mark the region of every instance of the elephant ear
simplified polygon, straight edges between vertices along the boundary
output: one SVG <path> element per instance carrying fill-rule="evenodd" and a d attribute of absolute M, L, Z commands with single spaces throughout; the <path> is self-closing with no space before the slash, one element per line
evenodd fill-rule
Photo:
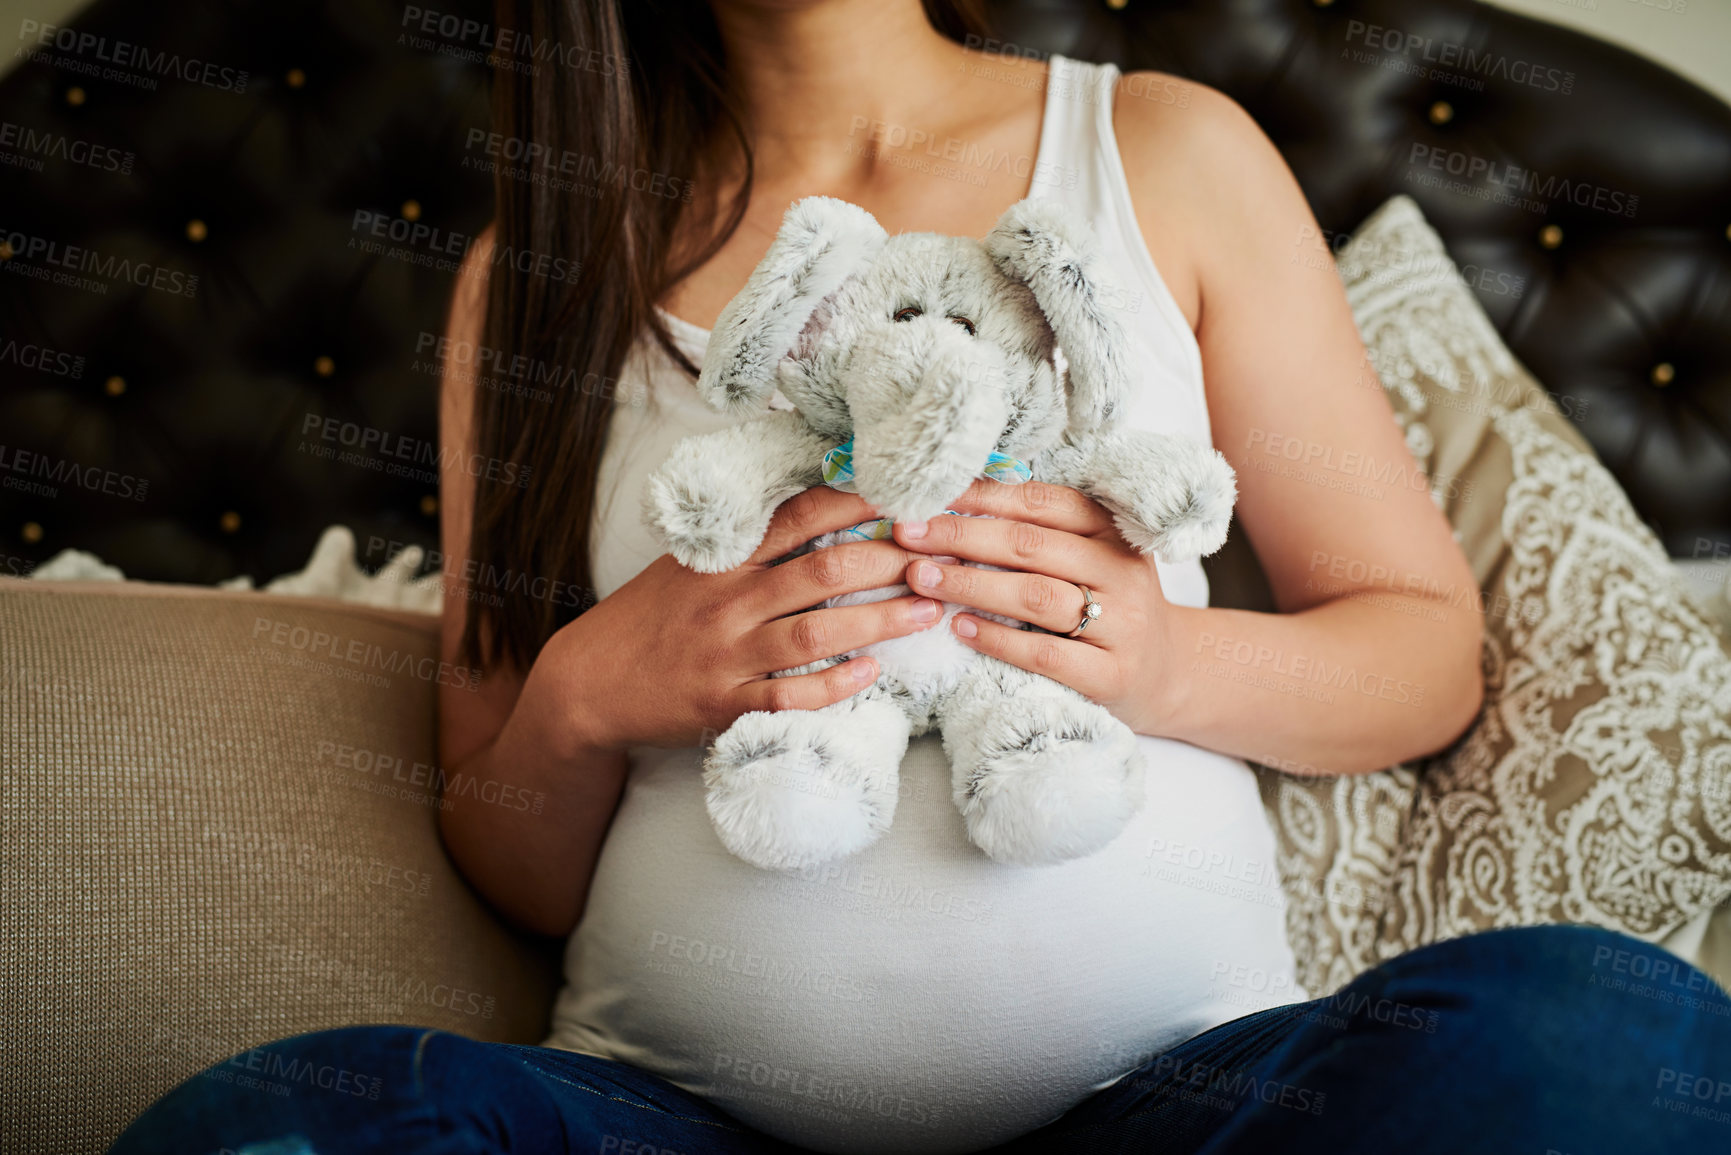
<path fill-rule="evenodd" d="M 983 242 L 985 249 L 1002 272 L 1028 286 L 1044 314 L 1067 361 L 1070 390 L 1070 427 L 1072 431 L 1098 430 L 1109 422 L 1129 398 L 1129 384 L 1121 329 L 1105 309 L 1099 293 L 1095 236 L 1087 224 L 1055 202 L 1028 199 L 1009 207 Z"/>
<path fill-rule="evenodd" d="M 835 198 L 816 196 L 796 201 L 789 209 L 773 243 L 741 291 L 725 306 L 711 334 L 697 384 L 698 394 L 715 409 L 745 412 L 761 409 L 774 391 L 777 365 L 787 355 L 819 304 L 876 255 L 887 235 L 867 210 Z"/>

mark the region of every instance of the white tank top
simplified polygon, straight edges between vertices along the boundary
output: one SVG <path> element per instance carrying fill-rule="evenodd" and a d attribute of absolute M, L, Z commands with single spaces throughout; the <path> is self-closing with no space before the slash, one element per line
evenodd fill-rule
<path fill-rule="evenodd" d="M 901 795 L 890 832 L 864 853 L 794 876 L 766 873 L 730 856 L 713 832 L 705 809 L 699 749 L 633 748 L 625 793 L 603 846 L 584 916 L 567 945 L 566 981 L 546 1044 L 621 1061 L 662 1076 L 768 1134 L 822 1152 L 959 1152 L 997 1143 L 1042 1125 L 1161 1051 L 1240 1014 L 1306 997 L 1295 981 L 1273 843 L 1251 771 L 1243 761 L 1176 741 L 1141 736 L 1147 763 L 1147 802 L 1122 835 L 1099 855 L 1053 867 L 998 866 L 971 845 L 951 800 L 940 737 L 914 739 L 902 764 Z M 1086 214 L 1101 235 L 1109 299 L 1119 310 L 1142 379 L 1126 420 L 1137 427 L 1211 440 L 1197 343 L 1140 237 L 1113 133 L 1111 107 L 1116 70 L 1053 57 L 1032 196 L 1060 200 Z M 605 597 L 662 552 L 639 517 L 644 480 L 681 437 L 738 420 L 711 411 L 667 356 L 644 340 L 628 366 L 603 460 L 592 550 L 598 592 Z M 1166 597 L 1179 604 L 1205 606 L 1209 590 L 1200 562 L 1158 566 Z M 708 331 L 671 319 L 678 342 L 700 364 Z"/>

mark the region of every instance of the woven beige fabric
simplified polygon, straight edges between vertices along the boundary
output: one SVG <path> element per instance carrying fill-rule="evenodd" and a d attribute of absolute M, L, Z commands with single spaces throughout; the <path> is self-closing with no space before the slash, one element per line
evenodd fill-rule
<path fill-rule="evenodd" d="M 1582 400 L 1548 396 L 1508 352 L 1412 200 L 1397 196 L 1366 221 L 1340 256 L 1341 275 L 1376 371 L 1365 387 L 1381 384 L 1475 571 L 1486 616 L 1486 706 L 1463 738 L 1435 758 L 1358 777 L 1315 779 L 1260 768 L 1265 803 L 1274 815 L 1299 976 L 1313 995 L 1327 994 L 1380 961 L 1428 943 L 1499 926 L 1586 922 L 1658 941 L 1731 896 L 1731 645 L 1686 589 L 1661 546 L 1565 414 Z"/>
<path fill-rule="evenodd" d="M 215 1061 L 268 1040 L 326 1027 L 375 1022 L 427 1025 L 486 1039 L 538 1043 L 547 1025 L 557 958 L 508 934 L 466 886 L 442 851 L 425 787 L 433 758 L 436 619 L 258 594 L 83 584 L 55 587 L 0 580 L 0 733 L 0 1149 L 11 1155 L 101 1151 L 159 1093 Z M 310 655 L 314 630 L 326 635 L 324 658 Z M 298 1084 L 291 1094 L 330 1094 Z"/>

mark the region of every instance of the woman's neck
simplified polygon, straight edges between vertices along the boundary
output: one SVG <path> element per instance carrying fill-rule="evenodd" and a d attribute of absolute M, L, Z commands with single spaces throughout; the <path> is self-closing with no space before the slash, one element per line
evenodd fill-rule
<path fill-rule="evenodd" d="M 727 55 L 730 82 L 746 110 L 760 175 L 795 169 L 815 176 L 814 167 L 850 168 L 850 152 L 832 147 L 837 141 L 864 142 L 872 132 L 891 126 L 928 122 L 966 82 L 961 74 L 962 48 L 932 29 L 918 0 L 821 0 L 791 9 L 755 0 L 714 0 L 713 8 Z"/>
<path fill-rule="evenodd" d="M 913 231 L 982 237 L 1008 206 L 1029 194 L 1041 138 L 1046 64 L 994 58 L 982 73 L 982 58 L 932 29 L 919 0 L 808 0 L 789 11 L 771 0 L 711 0 L 726 55 L 727 81 L 746 118 L 752 166 L 749 200 L 737 227 L 711 252 L 714 231 L 729 212 L 745 178 L 738 142 L 723 126 L 704 149 L 701 211 L 680 216 L 677 253 L 709 253 L 701 265 L 663 295 L 662 306 L 697 325 L 710 326 L 766 252 L 790 204 L 806 195 L 831 195 L 867 208 L 890 234 Z"/>

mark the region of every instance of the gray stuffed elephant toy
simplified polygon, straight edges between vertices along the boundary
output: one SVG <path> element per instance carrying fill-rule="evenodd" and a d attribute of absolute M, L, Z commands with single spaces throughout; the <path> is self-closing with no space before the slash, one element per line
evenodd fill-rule
<path fill-rule="evenodd" d="M 1054 204 L 1031 200 L 1012 205 L 983 241 L 922 233 L 889 236 L 866 210 L 831 197 L 795 202 L 764 259 L 715 324 L 696 388 L 711 405 L 758 418 L 681 441 L 646 486 L 644 515 L 679 563 L 701 572 L 722 572 L 744 563 L 760 545 L 779 503 L 824 480 L 857 491 L 883 518 L 809 543 L 811 548 L 886 534 L 889 520 L 939 516 L 979 476 L 1070 485 L 1101 501 L 1130 545 L 1170 563 L 1212 553 L 1223 544 L 1236 495 L 1235 474 L 1216 450 L 1195 440 L 1115 427 L 1130 386 L 1120 332 L 1099 301 L 1091 230 Z M 744 713 L 714 744 L 704 761 L 708 811 L 721 840 L 733 854 L 764 869 L 798 869 L 859 851 L 889 828 L 897 802 L 899 768 L 910 737 L 940 728 L 951 769 L 951 791 L 971 840 L 996 862 L 1052 864 L 1094 853 L 1114 840 L 1141 802 L 1144 764 L 1133 732 L 1103 707 L 1061 684 L 971 650 L 948 627 L 958 606 L 948 604 L 931 628 L 865 648 L 881 671 L 874 685 L 821 710 Z M 906 585 L 836 597 L 826 604 L 858 604 L 907 594 Z M 777 387 L 795 409 L 762 413 Z M 781 673 L 808 673 L 851 657 L 851 653 Z"/>

